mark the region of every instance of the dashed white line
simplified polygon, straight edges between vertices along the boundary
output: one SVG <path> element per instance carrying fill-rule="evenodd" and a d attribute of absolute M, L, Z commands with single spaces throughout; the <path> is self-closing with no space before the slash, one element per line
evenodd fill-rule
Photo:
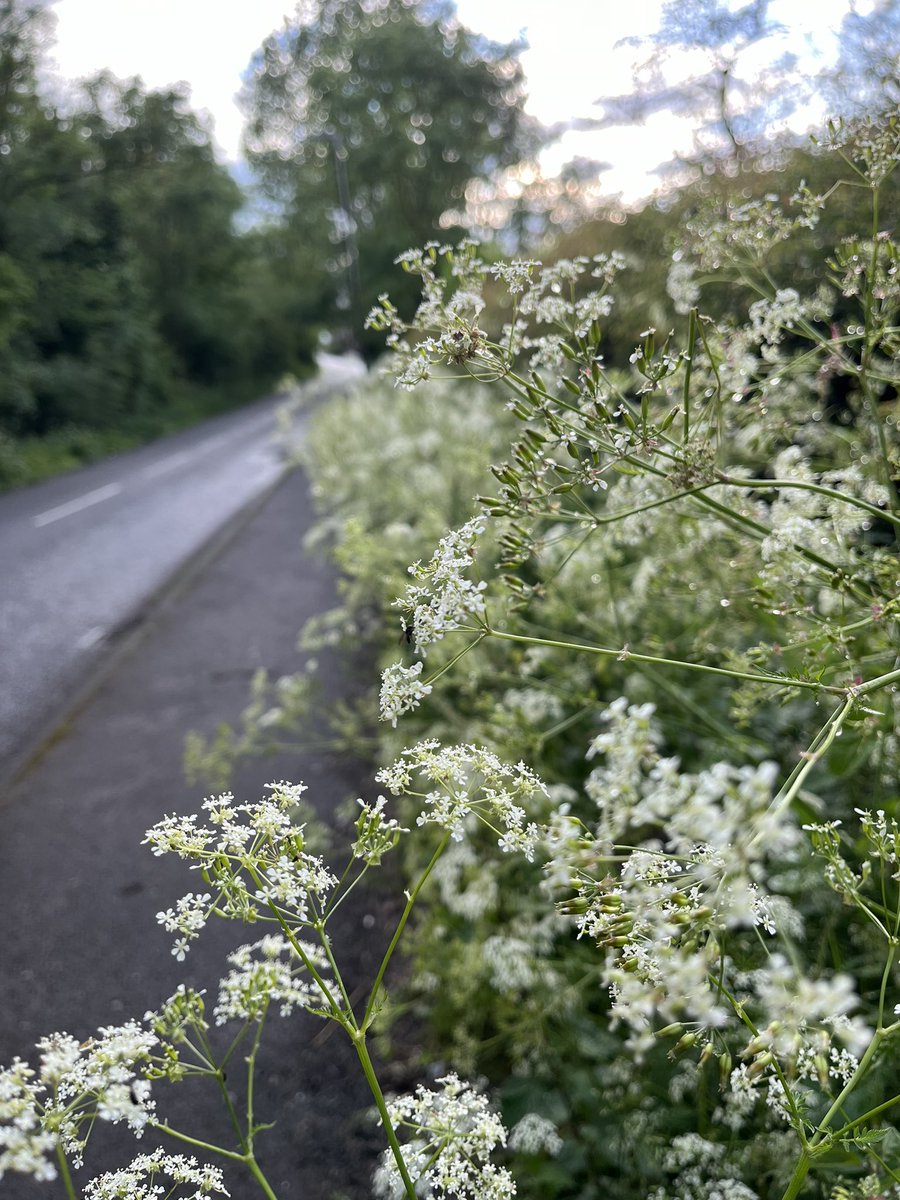
<path fill-rule="evenodd" d="M 75 644 L 77 650 L 86 650 L 91 648 L 103 639 L 105 632 L 104 627 L 96 626 L 90 629 L 84 634 L 78 638 Z"/>
<path fill-rule="evenodd" d="M 122 491 L 122 485 L 118 483 L 113 483 L 92 491 L 63 504 L 37 515 L 33 519 L 33 524 L 37 527 L 41 527 L 67 517 L 87 508 L 111 498 Z"/>
<path fill-rule="evenodd" d="M 193 451 L 185 450 L 171 455 L 143 469 L 140 476 L 145 479 L 153 479 L 164 475 L 191 461 L 194 456 Z"/>
<path fill-rule="evenodd" d="M 219 434 L 181 451 L 176 452 L 141 470 L 141 478 L 150 480 L 157 478 L 190 463 L 233 442 L 238 438 L 246 439 L 253 436 L 254 431 L 245 426 L 235 430 L 230 430 L 223 434 Z"/>

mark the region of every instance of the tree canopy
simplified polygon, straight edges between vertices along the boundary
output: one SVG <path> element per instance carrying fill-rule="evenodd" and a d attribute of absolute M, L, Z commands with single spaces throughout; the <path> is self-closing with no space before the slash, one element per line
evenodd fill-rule
<path fill-rule="evenodd" d="M 900 97 L 900 0 L 876 0 L 869 12 L 861 13 L 850 3 L 835 34 L 836 59 L 829 64 L 826 54 L 818 68 L 801 71 L 789 29 L 771 15 L 772 0 L 697 0 L 691 5 L 665 0 L 657 31 L 624 40 L 629 45 L 649 52 L 634 70 L 634 89 L 626 94 L 599 98 L 602 114 L 594 122 L 595 128 L 640 123 L 661 111 L 692 119 L 694 142 L 692 161 L 709 168 L 727 163 L 734 167 L 771 152 L 773 140 L 786 134 L 791 120 L 809 101 L 825 97 L 830 116 L 889 111 Z M 673 163 L 663 163 L 660 173 L 670 171 Z"/>
<path fill-rule="evenodd" d="M 282 268 L 263 234 L 241 235 L 235 221 L 245 199 L 227 169 L 216 162 L 209 128 L 193 113 L 185 85 L 149 92 L 139 79 L 119 80 L 104 72 L 68 94 L 63 112 L 42 93 L 39 83 L 51 26 L 45 7 L 34 0 L 0 0 L 0 441 L 6 463 L 11 439 L 48 435 L 61 430 L 150 429 L 161 412 L 199 404 L 201 411 L 263 392 L 281 373 L 310 363 L 316 334 L 309 321 L 296 320 L 296 305 L 276 283 Z"/>
<path fill-rule="evenodd" d="M 523 114 L 524 80 L 515 45 L 498 44 L 469 32 L 455 19 L 455 6 L 442 0 L 323 0 L 299 5 L 295 18 L 269 37 L 254 58 L 245 91 L 247 153 L 269 195 L 279 202 L 297 236 L 322 248 L 330 270 L 330 303 L 334 311 L 345 312 L 353 328 L 379 293 L 395 283 L 394 258 L 405 249 L 442 235 L 441 217 L 463 199 L 467 185 L 531 152 L 538 132 Z"/>

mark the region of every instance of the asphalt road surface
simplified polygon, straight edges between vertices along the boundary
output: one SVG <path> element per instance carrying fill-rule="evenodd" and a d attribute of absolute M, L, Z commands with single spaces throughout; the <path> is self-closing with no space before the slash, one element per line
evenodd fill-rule
<path fill-rule="evenodd" d="M 182 981 L 208 990 L 211 1007 L 226 953 L 237 944 L 256 940 L 263 930 L 214 922 L 181 964 L 171 956 L 171 936 L 160 929 L 154 915 L 196 885 L 194 876 L 172 856 L 156 859 L 142 843 L 145 830 L 167 812 L 195 812 L 206 789 L 186 784 L 182 769 L 183 738 L 189 728 L 210 734 L 221 720 L 235 722 L 246 702 L 248 683 L 260 667 L 276 677 L 300 667 L 295 634 L 305 620 L 337 602 L 331 569 L 301 549 L 313 513 L 302 472 L 295 469 L 255 499 L 203 555 L 202 567 L 179 575 L 179 586 L 160 588 L 140 635 L 125 640 L 83 698 L 0 798 L 0 1065 L 19 1055 L 34 1061 L 36 1039 L 56 1029 L 81 1037 L 154 1008 Z M 372 1103 L 348 1039 L 307 1013 L 273 1020 L 262 1043 L 256 1119 L 277 1122 L 259 1141 L 260 1158 L 281 1200 L 362 1200 L 371 1195 L 371 1171 L 383 1138 L 368 1113 Z M 316 727 L 299 733 L 307 747 L 240 764 L 233 790 L 243 799 L 256 799 L 270 779 L 304 780 L 321 819 L 334 828 L 340 801 L 375 792 L 367 767 L 341 750 L 326 748 Z M 359 888 L 340 910 L 334 945 L 353 996 L 370 984 L 391 930 L 402 883 L 386 889 L 377 883 L 364 894 Z M 204 1140 L 232 1144 L 221 1105 L 203 1084 L 157 1088 L 161 1116 Z M 99 1122 L 83 1174 L 124 1164 L 155 1145 L 152 1133 L 139 1142 Z M 321 654 L 322 708 L 357 685 L 352 668 Z M 56 1200 L 62 1189 L 10 1173 L 0 1183 L 2 1200 Z M 228 1186 L 235 1200 L 250 1200 L 259 1194 L 246 1174 L 228 1165 Z M 395 1091 L 410 1086 L 397 1059 L 382 1083 Z M 36 527 L 32 518 L 53 508 L 25 508 L 36 534 L 68 519 Z M 89 490 L 54 496 L 57 508 Z M 226 1045 L 234 1030 L 213 1030 L 217 1044 Z M 346 817 L 337 842 L 346 847 L 349 828 Z M 123 474 L 93 483 L 105 486 L 129 478 Z M 228 1084 L 240 1096 L 242 1070 Z"/>
<path fill-rule="evenodd" d="M 277 481 L 285 469 L 284 454 L 274 436 L 278 399 L 268 399 L 187 431 L 36 486 L 0 497 L 0 779 L 9 774 L 113 643 L 142 619 L 141 606 L 227 522 Z M 308 386 L 324 393 L 342 385 L 362 368 L 356 360 L 325 357 L 319 378 Z"/>

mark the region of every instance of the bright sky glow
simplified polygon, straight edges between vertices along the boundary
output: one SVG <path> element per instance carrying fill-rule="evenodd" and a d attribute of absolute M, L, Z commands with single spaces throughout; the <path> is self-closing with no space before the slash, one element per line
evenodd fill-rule
<path fill-rule="evenodd" d="M 140 75 L 149 87 L 162 87 L 183 79 L 191 85 L 194 107 L 209 112 L 224 159 L 237 159 L 242 117 L 234 99 L 251 55 L 294 8 L 290 0 L 56 0 L 57 39 L 53 54 L 59 74 L 72 80 L 107 68 L 120 77 Z M 597 114 L 596 98 L 631 91 L 633 48 L 616 46 L 622 38 L 650 33 L 657 27 L 661 0 L 458 0 L 458 13 L 465 24 L 493 38 L 507 40 L 523 34 L 531 45 L 522 57 L 530 88 L 529 111 L 548 124 Z M 631 199 L 650 193 L 657 182 L 649 172 L 676 151 L 691 149 L 690 129 L 662 113 L 643 126 L 568 134 L 544 156 L 544 169 L 550 173 L 577 154 L 612 164 L 602 177 L 604 191 Z M 810 66 L 834 54 L 835 35 L 848 0 L 773 0 L 769 15 L 791 27 L 790 48 L 800 53 Z M 810 122 L 820 114 L 809 112 Z"/>

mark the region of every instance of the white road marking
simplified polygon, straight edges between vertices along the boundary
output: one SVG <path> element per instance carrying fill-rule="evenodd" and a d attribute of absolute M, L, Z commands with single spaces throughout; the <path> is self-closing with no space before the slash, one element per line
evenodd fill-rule
<path fill-rule="evenodd" d="M 122 491 L 122 485 L 118 483 L 112 483 L 85 494 L 70 501 L 39 514 L 33 518 L 33 524 L 37 527 L 41 527 L 67 517 L 87 508 L 113 497 Z"/>
<path fill-rule="evenodd" d="M 143 469 L 141 474 L 144 479 L 153 479 L 164 475 L 190 461 L 193 456 L 193 452 L 185 450 L 171 455 Z"/>
<path fill-rule="evenodd" d="M 253 437 L 253 432 L 245 426 L 235 430 L 230 430 L 223 434 L 219 434 L 185 450 L 179 451 L 141 470 L 141 477 L 145 479 L 153 479 L 164 475 L 180 467 L 221 448 L 239 438 Z"/>
<path fill-rule="evenodd" d="M 91 628 L 76 641 L 75 645 L 77 650 L 88 650 L 101 641 L 105 634 L 104 628 L 99 626 Z"/>

